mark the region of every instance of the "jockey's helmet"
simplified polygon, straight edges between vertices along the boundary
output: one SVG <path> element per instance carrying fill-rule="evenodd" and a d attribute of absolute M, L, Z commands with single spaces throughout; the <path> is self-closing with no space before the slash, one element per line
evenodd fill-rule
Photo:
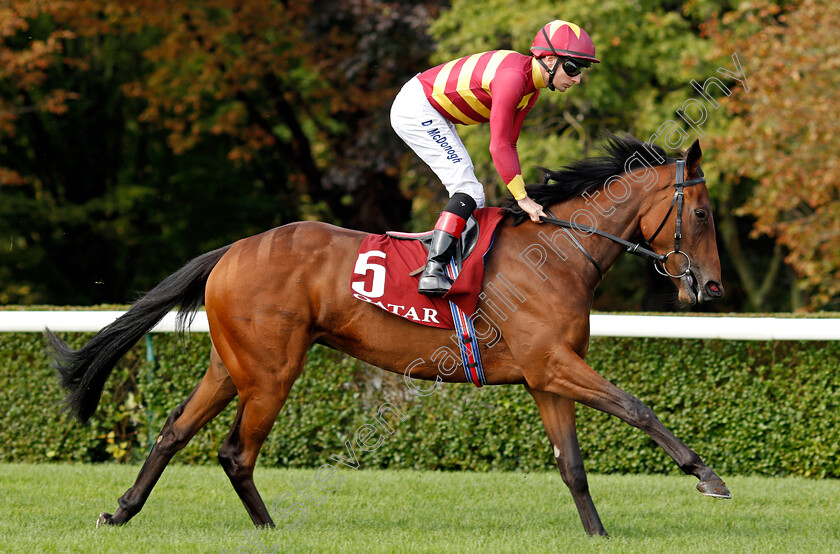
<path fill-rule="evenodd" d="M 597 63 L 601 61 L 595 57 L 595 49 L 594 44 L 589 34 L 576 24 L 560 20 L 555 20 L 545 25 L 536 35 L 530 49 L 533 55 L 537 58 L 553 55 L 560 57 L 570 57 Z"/>

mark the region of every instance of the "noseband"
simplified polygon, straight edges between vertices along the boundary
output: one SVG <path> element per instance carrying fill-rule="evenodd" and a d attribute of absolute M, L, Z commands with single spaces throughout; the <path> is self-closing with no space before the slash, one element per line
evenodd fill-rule
<path fill-rule="evenodd" d="M 665 255 L 660 255 L 648 248 L 643 247 L 641 243 L 632 243 L 609 233 L 604 232 L 592 227 L 558 219 L 546 208 L 545 210 L 551 217 L 541 217 L 542 221 L 554 224 L 564 228 L 573 229 L 604 237 L 623 245 L 626 252 L 633 254 L 653 262 L 656 271 L 663 275 L 675 278 L 682 278 L 690 274 L 691 260 L 685 252 L 680 250 L 682 211 L 684 200 L 684 188 L 706 182 L 705 178 L 701 177 L 685 181 L 684 176 L 685 160 L 676 160 L 675 193 L 668 211 L 657 229 L 650 238 L 645 240 L 646 245 L 651 245 L 662 229 L 669 218 L 675 206 L 677 207 L 676 224 L 674 240 L 674 249 Z M 685 257 L 687 264 L 686 270 L 679 274 L 671 274 L 664 265 L 672 254 L 679 254 Z M 597 262 L 571 233 L 567 233 L 570 238 L 596 268 L 601 279 L 603 279 L 603 271 Z"/>

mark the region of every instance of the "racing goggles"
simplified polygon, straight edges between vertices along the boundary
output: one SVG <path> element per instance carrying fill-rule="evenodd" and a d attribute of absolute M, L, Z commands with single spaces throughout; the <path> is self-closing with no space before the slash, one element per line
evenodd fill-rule
<path fill-rule="evenodd" d="M 580 75 L 584 69 L 589 68 L 591 64 L 585 61 L 573 58 L 561 58 L 562 67 L 565 73 L 570 77 L 574 77 Z"/>

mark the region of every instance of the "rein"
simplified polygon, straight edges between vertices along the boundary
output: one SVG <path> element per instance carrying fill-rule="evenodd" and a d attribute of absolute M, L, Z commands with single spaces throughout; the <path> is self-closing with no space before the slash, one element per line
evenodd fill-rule
<path fill-rule="evenodd" d="M 676 161 L 675 193 L 668 211 L 655 232 L 645 243 L 649 246 L 663 228 L 676 204 L 677 210 L 674 250 L 664 255 L 658 254 L 651 249 L 643 247 L 641 243 L 633 243 L 611 234 L 589 226 L 558 219 L 548 208 L 544 209 L 551 217 L 540 217 L 543 222 L 550 223 L 568 229 L 572 229 L 598 235 L 618 243 L 625 247 L 625 251 L 653 262 L 656 271 L 663 275 L 675 278 L 681 278 L 690 274 L 691 260 L 685 252 L 680 250 L 682 211 L 684 199 L 684 187 L 707 182 L 705 178 L 701 177 L 684 181 L 684 160 Z M 674 275 L 669 272 L 665 266 L 668 259 L 673 254 L 681 254 L 687 260 L 687 266 L 683 273 Z M 571 233 L 566 233 L 569 237 L 595 267 L 602 280 L 604 275 L 602 268 L 591 255 Z"/>

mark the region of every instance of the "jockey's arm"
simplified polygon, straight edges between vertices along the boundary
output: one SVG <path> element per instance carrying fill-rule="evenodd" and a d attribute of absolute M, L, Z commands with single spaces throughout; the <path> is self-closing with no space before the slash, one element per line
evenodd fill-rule
<path fill-rule="evenodd" d="M 516 112 L 514 119 L 513 127 L 511 135 L 511 142 L 514 146 L 516 148 L 522 127 L 530 109 L 531 108 L 527 108 Z"/>
<path fill-rule="evenodd" d="M 525 118 L 527 114 L 527 110 L 517 111 L 517 107 L 524 95 L 525 85 L 524 80 L 518 75 L 506 75 L 502 72 L 495 77 L 493 84 L 493 99 L 490 116 L 490 130 L 491 134 L 490 151 L 496 169 L 521 208 L 528 214 L 532 221 L 539 222 L 539 217 L 545 215 L 541 206 L 528 196 L 524 186 L 516 144 Z"/>

